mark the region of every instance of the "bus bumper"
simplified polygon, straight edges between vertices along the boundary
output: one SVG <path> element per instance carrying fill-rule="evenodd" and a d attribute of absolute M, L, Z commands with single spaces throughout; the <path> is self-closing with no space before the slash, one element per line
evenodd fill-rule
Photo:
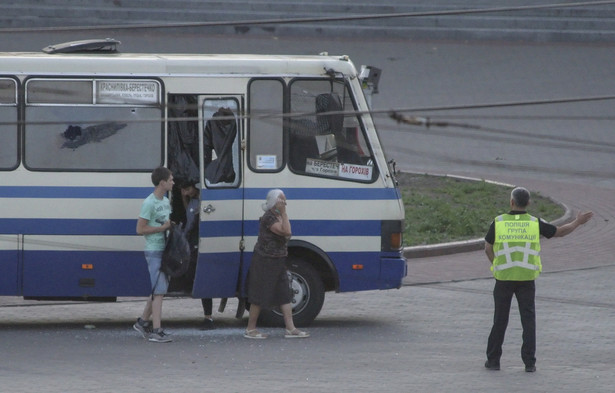
<path fill-rule="evenodd" d="M 381 271 L 380 280 L 382 284 L 381 289 L 401 288 L 403 282 L 403 278 L 407 276 L 407 266 L 406 261 L 403 257 L 393 258 L 385 257 L 387 258 L 381 258 Z"/>

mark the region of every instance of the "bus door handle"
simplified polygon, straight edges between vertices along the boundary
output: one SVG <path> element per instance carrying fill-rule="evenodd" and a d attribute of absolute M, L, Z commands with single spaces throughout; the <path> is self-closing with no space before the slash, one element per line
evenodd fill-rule
<path fill-rule="evenodd" d="M 208 204 L 204 209 L 203 207 L 203 212 L 209 214 L 210 214 L 216 210 L 211 204 Z"/>

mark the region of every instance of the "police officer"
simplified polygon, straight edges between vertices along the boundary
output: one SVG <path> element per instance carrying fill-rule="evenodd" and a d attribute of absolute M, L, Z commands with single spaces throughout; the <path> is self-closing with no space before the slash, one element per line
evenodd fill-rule
<path fill-rule="evenodd" d="M 542 269 L 540 254 L 540 235 L 548 238 L 565 236 L 590 220 L 593 215 L 592 211 L 579 213 L 574 221 L 561 226 L 555 226 L 528 214 L 526 210 L 530 202 L 530 193 L 526 188 L 518 187 L 511 191 L 510 212 L 496 217 L 485 237 L 485 253 L 492 264 L 491 269 L 496 280 L 493 294 L 495 307 L 493 325 L 488 341 L 485 367 L 490 370 L 499 370 L 504 338 L 508 322 L 511 303 L 513 294 L 517 298 L 523 331 L 521 354 L 527 372 L 535 372 L 536 327 L 535 322 L 535 281 Z"/>

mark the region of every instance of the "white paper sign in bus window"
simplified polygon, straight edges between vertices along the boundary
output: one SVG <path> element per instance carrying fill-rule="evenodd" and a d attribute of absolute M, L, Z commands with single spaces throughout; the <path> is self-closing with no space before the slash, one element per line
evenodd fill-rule
<path fill-rule="evenodd" d="M 339 163 L 309 158 L 306 158 L 306 167 L 305 169 L 306 173 L 329 176 L 339 176 Z"/>
<path fill-rule="evenodd" d="M 341 164 L 339 171 L 339 176 L 343 178 L 353 179 L 358 180 L 364 180 L 366 181 L 371 180 L 373 168 L 370 166 L 351 164 Z"/>
<path fill-rule="evenodd" d="M 274 155 L 257 155 L 256 160 L 257 158 L 256 167 L 257 169 L 272 170 L 277 169 L 276 162 L 277 164 L 276 156 Z"/>
<path fill-rule="evenodd" d="M 327 176 L 331 176 L 349 179 L 369 181 L 372 177 L 373 169 L 371 166 L 341 163 L 333 161 L 328 161 L 310 158 L 307 158 L 305 171 L 308 173 Z"/>
<path fill-rule="evenodd" d="M 154 81 L 130 80 L 98 80 L 96 83 L 96 99 L 98 104 L 140 104 L 147 105 L 159 103 L 159 84 Z"/>

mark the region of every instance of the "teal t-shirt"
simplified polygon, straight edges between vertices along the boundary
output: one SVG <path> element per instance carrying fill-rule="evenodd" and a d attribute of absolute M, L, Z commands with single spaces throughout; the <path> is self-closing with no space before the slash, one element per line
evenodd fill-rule
<path fill-rule="evenodd" d="M 147 220 L 149 226 L 158 227 L 162 226 L 170 218 L 171 208 L 168 198 L 158 199 L 152 192 L 143 202 L 139 216 L 139 217 Z M 145 235 L 145 251 L 162 251 L 165 247 L 165 239 L 164 232 L 161 232 L 152 234 Z"/>

